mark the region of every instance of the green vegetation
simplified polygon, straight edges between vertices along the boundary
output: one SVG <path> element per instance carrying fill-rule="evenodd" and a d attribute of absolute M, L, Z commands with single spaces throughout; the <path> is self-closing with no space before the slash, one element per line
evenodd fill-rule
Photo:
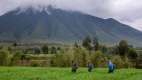
<path fill-rule="evenodd" d="M 37 67 L 38 68 L 27 67 L 29 68 L 25 67 L 0 67 L 0 80 L 141 80 L 141 78 L 142 70 L 136 69 L 119 69 L 114 72 L 115 73 L 109 74 L 107 73 L 107 69 L 103 68 L 102 69 L 100 68 L 94 69 L 93 72 L 89 73 L 86 68 L 78 68 L 80 69 L 76 72 L 78 73 L 72 73 L 70 68 L 45 68 L 41 67 L 43 68 Z"/>
<path fill-rule="evenodd" d="M 45 15 L 45 13 L 41 14 L 37 13 L 34 15 L 30 13 L 26 14 L 15 15 L 7 14 L 0 19 L 1 30 L 0 31 L 0 80 L 141 80 L 142 70 L 137 68 L 142 68 L 142 48 L 137 48 L 132 45 L 142 47 L 142 41 L 141 43 L 142 37 L 141 32 L 134 29 L 113 19 L 104 19 L 74 12 L 71 13 L 67 11 L 63 11 L 58 9 L 54 9 L 50 8 L 53 15 Z M 109 74 L 107 69 L 108 65 L 108 61 L 113 64 L 110 66 L 112 71 L 115 70 L 113 74 Z M 85 67 L 90 67 L 90 63 L 92 68 L 95 68 L 93 72 L 89 73 Z M 73 70 L 79 68 L 76 73 L 71 73 L 71 66 Z M 63 45 L 56 45 L 62 41 Z M 73 45 L 71 44 L 73 41 L 77 41 Z M 114 65 L 114 68 L 111 68 L 112 65 Z M 47 41 L 51 42 L 50 45 Z M 13 14 L 18 11 L 14 11 Z M 12 25 L 12 29 L 8 29 L 11 27 Z M 128 41 L 122 39 L 127 39 Z M 67 43 L 68 45 L 64 45 Z M 115 43 L 119 43 L 115 45 Z M 122 40 L 119 42 L 117 41 Z M 58 42 L 56 43 L 53 42 Z"/>
<path fill-rule="evenodd" d="M 3 65 L 8 65 L 9 61 L 10 61 L 9 56 L 9 52 L 5 50 L 1 50 L 0 53 L 0 65 L 5 66 Z"/>
<path fill-rule="evenodd" d="M 88 62 L 92 63 L 95 67 L 102 67 L 102 68 L 106 67 L 109 60 L 113 60 L 112 61 L 115 65 L 116 68 L 137 68 L 135 67 L 141 68 L 141 61 L 137 61 L 140 60 L 142 60 L 141 59 L 137 53 L 135 48 L 129 46 L 128 42 L 124 40 L 120 41 L 118 45 L 110 47 L 109 47 L 105 45 L 101 45 L 96 37 L 92 39 L 91 37 L 87 36 L 87 37 L 83 39 L 81 44 L 76 42 L 75 41 L 74 45 L 68 46 L 61 46 L 53 45 L 51 46 L 47 44 L 45 44 L 37 46 L 30 45 L 22 46 L 18 43 L 13 43 L 12 45 L 8 46 L 2 46 L 0 49 L 0 65 L 3 66 L 23 66 L 42 67 L 47 67 L 45 66 L 52 67 L 71 67 L 73 61 L 77 63 L 79 67 L 86 67 L 86 66 Z"/>

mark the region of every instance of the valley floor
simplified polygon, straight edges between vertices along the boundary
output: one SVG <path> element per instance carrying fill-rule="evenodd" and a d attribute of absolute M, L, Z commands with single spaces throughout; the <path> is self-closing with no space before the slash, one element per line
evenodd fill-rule
<path fill-rule="evenodd" d="M 78 73 L 72 73 L 70 68 L 48 68 L 44 67 L 44 68 L 39 67 L 33 68 L 35 67 L 0 67 L 0 80 L 142 80 L 142 70 L 140 69 L 119 69 L 114 72 L 115 73 L 109 74 L 107 73 L 107 69 L 103 68 L 98 68 L 94 69 L 94 71 L 89 73 L 88 71 L 87 73 L 87 68 L 79 68 L 77 72 Z"/>

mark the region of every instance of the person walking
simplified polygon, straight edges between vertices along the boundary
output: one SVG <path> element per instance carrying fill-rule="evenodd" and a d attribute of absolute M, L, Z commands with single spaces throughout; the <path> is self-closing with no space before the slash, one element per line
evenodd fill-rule
<path fill-rule="evenodd" d="M 88 68 L 88 72 L 92 72 L 92 71 L 94 67 L 92 63 L 90 62 L 89 61 L 87 66 Z"/>
<path fill-rule="evenodd" d="M 111 60 L 109 60 L 108 65 L 108 73 L 113 73 L 114 69 L 114 65 Z"/>
<path fill-rule="evenodd" d="M 73 61 L 72 62 L 72 72 L 76 73 L 75 72 L 77 71 L 78 67 L 77 63 Z"/>

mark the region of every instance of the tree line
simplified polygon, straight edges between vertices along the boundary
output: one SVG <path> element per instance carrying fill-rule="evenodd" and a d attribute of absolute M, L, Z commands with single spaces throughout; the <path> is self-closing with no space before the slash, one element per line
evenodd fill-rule
<path fill-rule="evenodd" d="M 75 42 L 73 46 L 69 47 L 60 47 L 55 46 L 49 47 L 48 45 L 44 45 L 40 47 L 36 48 L 32 48 L 32 51 L 31 49 L 23 50 L 22 49 L 18 50 L 15 48 L 17 48 L 17 44 L 14 43 L 12 47 L 6 47 L 0 48 L 0 65 L 3 66 L 15 66 L 20 64 L 22 66 L 45 66 L 62 67 L 70 67 L 73 61 L 77 62 L 79 65 L 80 66 L 85 67 L 88 62 L 92 62 L 95 67 L 106 67 L 107 65 L 107 63 L 110 59 L 115 64 L 117 68 L 121 68 L 136 67 L 136 61 L 138 56 L 136 50 L 131 46 L 130 46 L 126 40 L 121 40 L 118 45 L 112 47 L 108 47 L 100 44 L 98 38 L 94 37 L 92 40 L 91 37 L 87 36 L 87 37 L 83 39 L 81 44 L 76 42 Z M 40 54 L 43 54 L 42 58 L 41 56 L 40 58 Z M 30 54 L 32 55 L 29 55 Z"/>

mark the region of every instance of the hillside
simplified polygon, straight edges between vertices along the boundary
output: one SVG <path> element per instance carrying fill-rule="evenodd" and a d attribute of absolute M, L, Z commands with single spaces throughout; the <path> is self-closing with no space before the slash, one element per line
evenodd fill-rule
<path fill-rule="evenodd" d="M 32 42 L 72 42 L 77 41 L 82 39 L 86 36 L 89 35 L 93 37 L 97 36 L 98 37 L 100 42 L 104 44 L 115 44 L 119 41 L 123 39 L 128 40 L 130 43 L 135 45 L 136 46 L 141 46 L 142 44 L 142 32 L 139 31 L 127 25 L 121 23 L 112 18 L 108 19 L 104 19 L 89 15 L 78 12 L 68 11 L 66 11 L 58 9 L 49 8 L 48 12 L 46 11 L 39 12 L 37 11 L 34 12 L 32 9 L 29 9 L 24 12 L 19 12 L 19 10 L 18 9 L 14 11 L 8 13 L 2 16 L 0 16 L 0 40 L 4 40 L 8 41 L 9 40 L 13 41 Z"/>

